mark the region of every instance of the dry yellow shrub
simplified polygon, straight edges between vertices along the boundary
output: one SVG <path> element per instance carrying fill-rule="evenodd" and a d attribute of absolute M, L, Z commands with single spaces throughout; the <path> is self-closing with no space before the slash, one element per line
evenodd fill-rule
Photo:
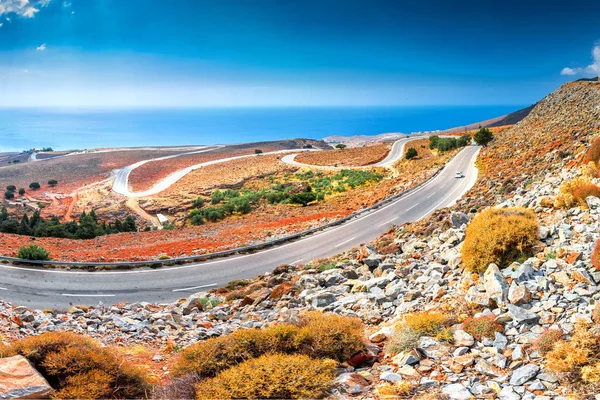
<path fill-rule="evenodd" d="M 48 332 L 40 335 L 17 340 L 8 346 L 0 348 L 0 357 L 19 355 L 26 357 L 57 391 L 54 395 L 57 398 L 147 398 L 155 381 L 143 368 L 131 364 L 112 347 L 105 347 L 99 342 L 93 339 L 70 332 Z"/>
<path fill-rule="evenodd" d="M 408 327 L 424 335 L 428 335 L 432 336 L 438 334 L 444 327 L 448 320 L 448 316 L 438 311 L 426 311 L 424 312 L 410 313 L 405 316 L 402 322 L 398 325 L 402 327 Z"/>
<path fill-rule="evenodd" d="M 198 399 L 287 399 L 310 398 L 322 398 L 326 396 L 326 391 L 331 385 L 334 375 L 334 370 L 337 364 L 335 361 L 326 359 L 313 359 L 305 355 L 268 354 L 245 362 L 219 373 L 216 377 L 205 380 L 198 385 L 196 393 Z"/>
<path fill-rule="evenodd" d="M 591 161 L 581 167 L 581 172 L 582 170 L 583 175 L 592 178 L 594 178 L 598 176 L 598 167 L 596 163 L 597 162 Z"/>
<path fill-rule="evenodd" d="M 465 268 L 471 272 L 484 272 L 488 267 L 492 263 L 504 266 L 525 254 L 537 243 L 539 226 L 534 211 L 529 209 L 520 207 L 512 208 L 488 208 L 475 217 L 467 229 L 462 249 L 462 257 Z"/>
<path fill-rule="evenodd" d="M 582 368 L 581 373 L 582 379 L 588 383 L 600 383 L 600 362 L 597 363 L 593 365 L 587 366 L 586 366 Z"/>
<path fill-rule="evenodd" d="M 411 394 L 418 385 L 406 380 L 398 382 L 394 383 L 386 383 L 377 387 L 376 392 L 378 398 L 386 399 L 390 398 L 395 399 Z"/>
<path fill-rule="evenodd" d="M 594 355 L 598 342 L 598 338 L 589 331 L 589 324 L 582 322 L 578 322 L 575 327 L 574 334 L 568 341 L 562 340 L 555 343 L 551 351 L 546 354 L 546 367 L 551 370 L 558 372 L 572 372 L 577 368 L 583 366 L 588 363 L 590 356 Z"/>
<path fill-rule="evenodd" d="M 239 330 L 229 335 L 210 339 L 190 346 L 182 351 L 176 361 L 173 371 L 174 376 L 180 376 L 192 373 L 205 377 L 211 377 L 224 370 L 247 360 L 271 353 L 281 353 L 290 354 L 297 353 L 306 354 L 319 358 L 329 358 L 344 361 L 365 348 L 363 341 L 363 326 L 358 318 L 345 317 L 334 314 L 324 314 L 320 312 L 310 312 L 301 318 L 300 326 L 290 325 L 277 325 L 262 329 L 253 329 Z"/>
<path fill-rule="evenodd" d="M 559 189 L 559 195 L 557 196 L 554 204 L 555 208 L 570 208 L 578 205 L 585 208 L 587 207 L 586 198 L 589 196 L 596 196 L 600 195 L 600 188 L 592 183 L 590 176 L 584 175 L 562 183 Z"/>
<path fill-rule="evenodd" d="M 365 349 L 365 345 L 363 341 L 364 328 L 359 318 L 342 316 L 335 314 L 325 314 L 321 312 L 313 311 L 306 314 L 301 318 L 299 338 L 297 341 L 300 347 L 299 352 L 313 357 L 334 359 L 340 361 L 345 361 L 355 354 Z"/>

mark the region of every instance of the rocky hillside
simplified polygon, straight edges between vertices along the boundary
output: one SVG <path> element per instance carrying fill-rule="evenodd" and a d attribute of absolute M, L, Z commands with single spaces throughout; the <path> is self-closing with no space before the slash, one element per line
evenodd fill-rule
<path fill-rule="evenodd" d="M 510 195 L 520 183 L 538 178 L 547 172 L 555 170 L 562 160 L 571 155 L 577 154 L 584 150 L 592 138 L 600 133 L 600 82 L 579 82 L 567 83 L 539 102 L 527 117 L 500 135 L 486 148 L 482 150 L 479 158 L 480 180 L 471 194 L 481 200 L 491 200 L 493 196 Z"/>

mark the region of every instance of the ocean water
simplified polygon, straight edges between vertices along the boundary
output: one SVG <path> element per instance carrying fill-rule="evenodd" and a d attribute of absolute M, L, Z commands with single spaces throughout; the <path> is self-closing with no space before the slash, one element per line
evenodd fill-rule
<path fill-rule="evenodd" d="M 103 110 L 89 109 L 0 109 L 0 152 L 50 146 L 57 150 L 81 149 L 101 147 L 156 146 L 210 144 L 224 144 L 303 137 L 317 139 L 333 135 L 373 135 L 390 132 L 410 133 L 456 127 L 503 115 L 519 109 L 524 106 L 461 106 L 451 107 L 429 106 L 409 107 L 347 107 L 291 108 L 139 109 Z"/>

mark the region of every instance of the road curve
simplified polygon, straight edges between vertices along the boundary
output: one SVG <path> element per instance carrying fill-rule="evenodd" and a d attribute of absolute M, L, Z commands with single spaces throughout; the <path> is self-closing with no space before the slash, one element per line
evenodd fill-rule
<path fill-rule="evenodd" d="M 411 136 L 413 137 L 404 138 L 397 140 L 394 142 L 390 151 L 384 159 L 376 163 L 362 166 L 327 166 L 307 164 L 295 161 L 295 157 L 299 154 L 293 154 L 287 155 L 281 159 L 282 162 L 299 167 L 306 167 L 315 169 L 330 170 L 353 169 L 366 169 L 376 167 L 391 167 L 403 157 L 405 145 L 409 142 L 415 140 L 422 139 L 428 136 Z"/>
<path fill-rule="evenodd" d="M 178 157 L 185 155 L 207 152 L 223 146 L 214 146 L 211 148 L 193 152 L 174 155 L 147 160 L 142 161 L 123 168 L 116 171 L 115 179 L 112 190 L 115 192 L 131 198 L 152 196 L 165 190 L 191 172 L 202 167 L 231 161 L 234 160 L 252 157 L 256 157 L 258 155 L 252 154 L 230 157 L 199 163 L 177 171 L 160 180 L 149 189 L 144 191 L 134 192 L 130 191 L 129 186 L 129 176 L 132 171 L 142 165 L 149 162 L 163 160 Z M 307 149 L 290 149 L 261 153 L 261 155 L 283 154 L 291 152 L 308 151 L 312 151 Z"/>
<path fill-rule="evenodd" d="M 452 204 L 473 185 L 477 177 L 477 170 L 474 165 L 480 147 L 468 146 L 457 154 L 447 165 L 438 176 L 416 190 L 377 210 L 364 214 L 352 221 L 291 243 L 250 254 L 159 269 L 142 269 L 127 271 L 84 272 L 25 267 L 0 264 L 0 297 L 17 304 L 38 308 L 64 309 L 73 304 L 95 305 L 100 301 L 106 304 L 118 302 L 168 302 L 224 284 L 235 279 L 251 278 L 268 271 L 281 264 L 305 263 L 316 258 L 331 256 L 372 240 L 387 231 L 390 226 L 418 220 L 441 208 Z M 456 171 L 461 171 L 466 176 L 460 180 L 454 177 Z"/>

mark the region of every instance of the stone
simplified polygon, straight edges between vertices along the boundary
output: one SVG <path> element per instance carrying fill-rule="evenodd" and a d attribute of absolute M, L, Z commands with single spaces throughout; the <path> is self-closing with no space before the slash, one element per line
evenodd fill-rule
<path fill-rule="evenodd" d="M 508 298 L 509 302 L 516 305 L 520 305 L 528 303 L 531 301 L 531 294 L 527 287 L 517 284 L 516 281 L 513 281 L 509 289 L 508 294 Z"/>
<path fill-rule="evenodd" d="M 200 300 L 200 297 L 193 295 L 192 294 L 185 302 L 181 304 L 180 308 L 183 315 L 187 315 L 191 314 L 195 307 L 199 310 L 203 310 L 203 306 Z"/>
<path fill-rule="evenodd" d="M 53 390 L 46 380 L 29 362 L 25 357 L 19 355 L 14 357 L 0 358 L 0 399 L 23 398 L 48 398 Z"/>
<path fill-rule="evenodd" d="M 321 292 L 311 296 L 310 300 L 313 307 L 318 308 L 322 308 L 327 306 L 335 302 L 336 298 L 334 294 L 333 293 L 325 292 Z"/>
<path fill-rule="evenodd" d="M 519 386 L 522 385 L 529 380 L 535 377 L 539 371 L 540 367 L 534 364 L 529 364 L 524 366 L 523 366 L 514 371 L 511 377 L 510 382 L 511 385 Z"/>
<path fill-rule="evenodd" d="M 512 274 L 512 278 L 517 281 L 522 282 L 529 280 L 531 280 L 535 278 L 535 271 L 532 267 L 530 263 L 524 262 L 526 263 L 521 264 Z"/>
<path fill-rule="evenodd" d="M 382 373 L 381 372 L 380 378 L 381 380 L 394 383 L 397 382 L 401 381 L 402 379 L 401 375 L 394 373 L 390 371 L 386 371 Z"/>
<path fill-rule="evenodd" d="M 515 322 L 519 324 L 524 323 L 534 323 L 539 320 L 539 316 L 535 313 L 531 311 L 525 309 L 508 303 L 508 308 L 510 316 L 512 317 Z"/>
<path fill-rule="evenodd" d="M 506 280 L 503 276 L 498 267 L 498 266 L 492 263 L 488 267 L 484 274 L 484 285 L 487 296 L 498 304 L 503 304 L 506 302 L 508 291 L 508 286 Z"/>
<path fill-rule="evenodd" d="M 362 393 L 366 390 L 364 389 L 369 386 L 369 382 L 361 375 L 357 373 L 343 373 L 337 377 L 334 381 L 335 386 L 344 393 L 351 395 L 357 395 Z"/>
<path fill-rule="evenodd" d="M 500 368 L 494 365 L 487 361 L 482 359 L 475 365 L 475 369 L 479 372 L 485 375 L 497 377 L 505 375 L 504 371 Z"/>
<path fill-rule="evenodd" d="M 464 224 L 468 224 L 469 220 L 468 216 L 465 213 L 461 212 L 455 212 L 451 213 L 450 218 L 452 224 L 454 228 L 459 228 Z M 600 200 L 599 198 L 599 202 L 600 204 Z"/>
<path fill-rule="evenodd" d="M 513 388 L 509 386 L 505 386 L 500 392 L 498 395 L 498 399 L 503 400 L 520 400 L 521 396 L 513 390 Z"/>
<path fill-rule="evenodd" d="M 458 329 L 454 332 L 453 341 L 455 346 L 460 347 L 471 347 L 475 342 L 474 338 L 469 334 L 463 330 Z"/>
<path fill-rule="evenodd" d="M 452 400 L 470 400 L 473 396 L 467 388 L 460 384 L 451 384 L 446 386 L 442 389 L 442 393 Z"/>
<path fill-rule="evenodd" d="M 500 351 L 503 351 L 506 347 L 508 343 L 508 339 L 502 334 L 498 332 L 495 332 L 495 338 L 493 344 L 494 348 L 495 348 Z"/>
<path fill-rule="evenodd" d="M 589 196 L 586 198 L 586 202 L 590 210 L 596 210 L 600 208 L 600 198 L 599 198 L 595 196 Z"/>

